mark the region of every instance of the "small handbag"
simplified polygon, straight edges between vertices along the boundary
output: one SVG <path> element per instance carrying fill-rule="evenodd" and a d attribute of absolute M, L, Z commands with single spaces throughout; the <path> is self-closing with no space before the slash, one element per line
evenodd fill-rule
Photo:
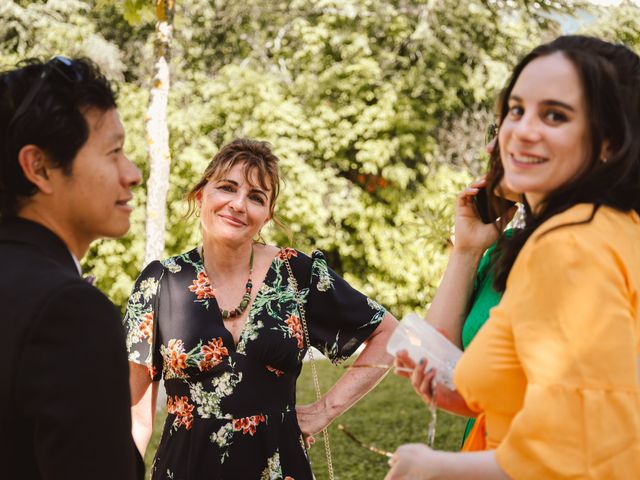
<path fill-rule="evenodd" d="M 309 336 L 306 319 L 305 310 L 299 297 L 299 293 L 297 281 L 292 271 L 290 263 L 287 257 L 285 255 L 284 260 L 289 276 L 290 282 L 293 288 L 296 300 L 300 314 L 306 343 L 308 347 L 308 352 L 311 365 L 313 378 L 317 400 L 320 400 L 321 394 L 317 371 Z M 328 430 L 325 427 L 322 431 L 328 470 L 329 479 L 334 480 L 334 476 L 329 438 Z"/>

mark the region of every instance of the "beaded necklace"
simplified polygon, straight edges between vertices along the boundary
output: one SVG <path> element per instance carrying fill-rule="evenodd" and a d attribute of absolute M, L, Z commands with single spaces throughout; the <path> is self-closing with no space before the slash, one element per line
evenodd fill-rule
<path fill-rule="evenodd" d="M 218 307 L 221 315 L 224 320 L 231 318 L 236 317 L 242 314 L 246 309 L 251 299 L 252 283 L 252 278 L 251 280 L 253 266 L 254 256 L 254 250 L 252 244 L 249 266 L 249 274 L 247 282 L 245 288 L 245 292 L 237 308 L 230 310 L 221 309 L 219 305 Z M 201 257 L 202 257 L 203 267 L 205 264 L 205 257 L 204 248 L 202 248 L 202 252 Z"/>

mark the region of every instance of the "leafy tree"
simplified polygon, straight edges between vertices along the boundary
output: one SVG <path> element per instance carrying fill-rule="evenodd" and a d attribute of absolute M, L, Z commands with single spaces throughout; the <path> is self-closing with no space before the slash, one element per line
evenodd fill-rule
<path fill-rule="evenodd" d="M 456 192 L 481 169 L 482 133 L 496 94 L 517 57 L 558 29 L 553 15 L 570 12 L 577 4 L 527 0 L 443 1 L 411 0 L 244 0 L 185 0 L 175 4 L 171 94 L 168 101 L 169 144 L 172 161 L 167 207 L 166 256 L 193 247 L 198 241 L 197 221 L 185 219 L 184 192 L 194 183 L 213 154 L 224 143 L 240 135 L 270 140 L 280 157 L 286 183 L 276 210 L 295 233 L 295 245 L 302 249 L 320 248 L 327 253 L 332 266 L 360 289 L 383 303 L 397 314 L 427 305 L 439 280 L 447 255 Z M 35 53 L 46 56 L 58 50 L 73 54 L 91 38 L 104 46 L 90 55 L 103 58 L 113 78 L 120 81 L 120 112 L 128 132 L 127 151 L 147 175 L 143 120 L 153 63 L 153 3 L 139 0 L 71 2 L 52 1 L 30 5 L 9 1 L 11 12 L 0 10 L 0 22 L 8 18 L 23 26 L 0 38 L 0 59 L 12 61 Z M 99 284 L 117 303 L 124 304 L 134 278 L 143 266 L 144 210 L 136 208 L 131 232 L 124 240 L 99 242 L 85 263 L 99 278 Z M 288 241 L 281 232 L 270 231 L 267 240 L 282 244 Z M 135 205 L 142 206 L 146 199 L 145 186 L 135 193 Z"/>
<path fill-rule="evenodd" d="M 615 8 L 608 8 L 602 7 L 595 9 L 594 14 L 597 20 L 582 27 L 581 32 L 598 36 L 607 40 L 620 42 L 635 50 L 636 52 L 640 52 L 640 5 L 637 1 L 629 0 L 624 0 Z"/>
<path fill-rule="evenodd" d="M 307 250 L 315 246 L 328 252 L 330 263 L 350 281 L 397 312 L 426 304 L 439 280 L 450 235 L 453 197 L 470 176 L 440 156 L 436 136 L 440 129 L 470 110 L 491 109 L 495 92 L 504 82 L 511 63 L 524 51 L 540 41 L 550 25 L 551 2 L 534 12 L 523 1 L 507 15 L 498 11 L 498 4 L 406 1 L 297 1 L 289 2 L 245 2 L 217 1 L 213 10 L 203 1 L 184 4 L 176 12 L 177 31 L 191 33 L 175 37 L 182 64 L 176 67 L 185 83 L 185 102 L 176 91 L 177 111 L 171 126 L 185 133 L 174 130 L 176 158 L 172 178 L 195 179 L 212 151 L 236 135 L 271 139 L 281 157 L 288 182 L 280 202 L 280 212 L 294 229 L 298 246 Z M 186 233 L 176 236 L 175 251 L 185 247 L 183 238 L 195 239 Z M 203 12 L 187 28 L 187 11 Z M 174 191 L 175 206 L 185 185 Z M 282 243 L 286 239 L 274 232 L 271 239 Z M 184 208 L 177 206 L 176 224 Z M 200 151 L 208 153 L 196 164 Z"/>

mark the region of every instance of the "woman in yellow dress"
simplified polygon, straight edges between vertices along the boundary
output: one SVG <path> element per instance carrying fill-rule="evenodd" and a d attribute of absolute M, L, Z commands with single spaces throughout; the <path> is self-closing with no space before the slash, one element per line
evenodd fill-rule
<path fill-rule="evenodd" d="M 459 362 L 455 374 L 455 385 L 470 409 L 479 414 L 470 443 L 472 452 L 455 453 L 434 451 L 421 444 L 402 445 L 394 454 L 387 480 L 452 478 L 581 479 L 639 478 L 640 474 L 640 164 L 640 58 L 628 48 L 588 37 L 566 36 L 536 48 L 518 64 L 507 86 L 497 147 L 493 155 L 492 188 L 503 178 L 509 189 L 524 194 L 527 210 L 525 229 L 499 242 L 495 281 L 504 296 Z"/>

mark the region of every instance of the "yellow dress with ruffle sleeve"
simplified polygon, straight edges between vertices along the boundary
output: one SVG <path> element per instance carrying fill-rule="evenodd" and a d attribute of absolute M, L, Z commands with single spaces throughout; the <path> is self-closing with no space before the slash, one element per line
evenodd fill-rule
<path fill-rule="evenodd" d="M 495 449 L 497 462 L 510 477 L 516 479 L 640 479 L 640 381 L 638 356 L 640 352 L 640 218 L 635 212 L 625 213 L 602 206 L 589 223 L 578 224 L 591 216 L 593 205 L 581 204 L 555 216 L 540 227 L 525 244 L 513 267 L 501 303 L 491 311 L 490 318 L 466 350 L 455 371 L 455 383 L 471 409 L 481 413 L 484 420 L 477 430 L 487 432 L 480 440 L 480 448 Z"/>

